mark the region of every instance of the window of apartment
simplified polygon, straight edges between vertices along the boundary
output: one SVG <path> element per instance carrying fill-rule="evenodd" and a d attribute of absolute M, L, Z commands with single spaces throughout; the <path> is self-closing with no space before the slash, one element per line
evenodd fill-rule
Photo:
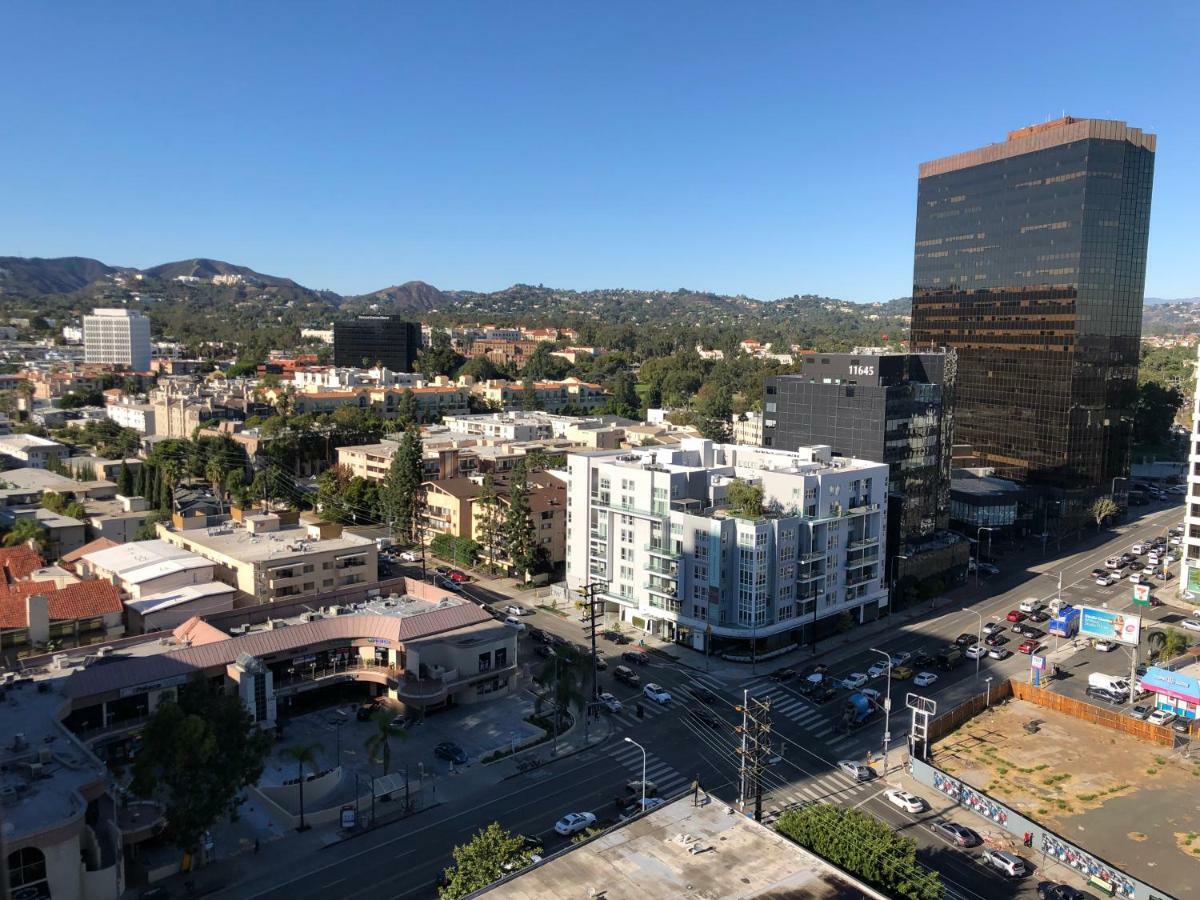
<path fill-rule="evenodd" d="M 620 557 L 621 561 L 632 561 L 633 557 L 633 552 L 631 548 L 622 546 L 620 549 Z"/>
<path fill-rule="evenodd" d="M 497 649 L 494 654 L 494 662 L 495 668 L 500 669 L 507 667 L 507 647 Z"/>
<path fill-rule="evenodd" d="M 620 566 L 619 575 L 620 579 L 626 581 L 631 581 L 634 576 L 634 571 L 632 566 Z"/>
<path fill-rule="evenodd" d="M 694 604 L 692 608 L 693 612 L 693 617 L 703 621 L 707 619 L 707 607 L 703 605 Z"/>
<path fill-rule="evenodd" d="M 693 563 L 693 577 L 699 581 L 707 581 L 708 577 L 708 568 L 707 564 Z"/>
<path fill-rule="evenodd" d="M 634 539 L 634 531 L 631 529 L 621 529 L 620 536 L 621 543 L 633 543 Z"/>
<path fill-rule="evenodd" d="M 699 584 L 693 584 L 692 589 L 693 600 L 696 602 L 704 602 L 707 598 L 707 589 L 705 585 Z"/>
<path fill-rule="evenodd" d="M 778 619 L 781 621 L 793 618 L 795 614 L 795 606 L 790 604 L 779 608 Z"/>
<path fill-rule="evenodd" d="M 489 650 L 489 652 L 478 653 L 478 672 L 486 672 L 491 670 L 492 666 L 492 654 Z"/>

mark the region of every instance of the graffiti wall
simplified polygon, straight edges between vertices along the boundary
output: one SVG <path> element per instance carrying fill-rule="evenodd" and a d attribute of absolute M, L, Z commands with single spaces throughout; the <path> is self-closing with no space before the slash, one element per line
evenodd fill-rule
<path fill-rule="evenodd" d="M 1032 844 L 1025 852 L 1030 863 L 1041 865 L 1043 855 L 1047 862 L 1052 860 L 1074 869 L 1084 877 L 1097 879 L 1112 887 L 1115 896 L 1124 900 L 1169 900 L 1170 895 L 1130 876 L 1114 866 L 1064 839 L 993 798 L 922 760 L 913 758 L 910 762 L 910 772 L 916 780 L 951 799 L 964 808 L 1015 836 L 1019 844 L 1027 834 L 1032 835 Z M 1053 879 L 1053 872 L 1048 872 L 1045 877 Z"/>

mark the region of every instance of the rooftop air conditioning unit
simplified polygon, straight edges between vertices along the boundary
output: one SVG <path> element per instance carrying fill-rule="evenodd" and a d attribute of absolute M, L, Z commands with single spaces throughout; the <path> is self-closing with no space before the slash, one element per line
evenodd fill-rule
<path fill-rule="evenodd" d="M 249 632 L 251 626 L 247 623 L 234 626 L 229 629 L 229 633 L 232 635 L 243 635 Z"/>
<path fill-rule="evenodd" d="M 322 613 L 315 611 L 309 611 L 302 614 L 301 619 L 304 622 L 311 622 L 325 618 Z"/>
<path fill-rule="evenodd" d="M 70 659 L 69 654 L 63 653 L 58 653 L 53 655 L 52 659 L 54 668 L 61 670 L 70 667 Z"/>
<path fill-rule="evenodd" d="M 345 611 L 344 607 L 340 605 L 334 605 L 327 607 L 326 612 L 331 616 L 335 616 L 342 615 Z"/>
<path fill-rule="evenodd" d="M 287 627 L 288 623 L 286 621 L 278 619 L 269 619 L 266 627 L 270 630 L 275 630 Z"/>
<path fill-rule="evenodd" d="M 0 684 L 8 685 L 14 683 L 17 677 L 15 672 L 5 672 L 0 675 Z"/>
<path fill-rule="evenodd" d="M 106 645 L 97 649 L 96 655 L 100 657 L 107 657 L 112 655 L 114 651 L 114 647 Z"/>

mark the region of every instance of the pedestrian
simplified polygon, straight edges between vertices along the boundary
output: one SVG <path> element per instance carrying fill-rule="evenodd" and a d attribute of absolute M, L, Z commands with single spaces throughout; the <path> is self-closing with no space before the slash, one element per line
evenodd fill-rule
<path fill-rule="evenodd" d="M 698 773 L 692 784 L 693 796 L 693 805 L 694 807 L 699 805 L 699 799 L 700 785 L 699 776 Z"/>
<path fill-rule="evenodd" d="M 254 840 L 254 847 L 253 849 L 255 854 L 258 854 L 260 849 L 260 841 L 257 836 Z"/>

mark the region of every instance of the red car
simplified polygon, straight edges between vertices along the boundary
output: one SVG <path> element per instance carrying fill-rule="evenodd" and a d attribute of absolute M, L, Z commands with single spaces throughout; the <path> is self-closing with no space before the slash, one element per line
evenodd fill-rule
<path fill-rule="evenodd" d="M 462 572 L 457 570 L 451 570 L 448 574 L 449 578 L 456 583 L 465 583 L 469 581 L 469 576 Z"/>
<path fill-rule="evenodd" d="M 1012 610 L 1007 615 L 1007 621 L 1013 623 L 1021 622 L 1027 618 L 1026 614 L 1018 610 Z"/>
<path fill-rule="evenodd" d="M 1040 645 L 1036 639 L 1028 639 L 1021 643 L 1018 648 L 1019 652 L 1026 654 L 1033 654 L 1038 650 Z"/>

